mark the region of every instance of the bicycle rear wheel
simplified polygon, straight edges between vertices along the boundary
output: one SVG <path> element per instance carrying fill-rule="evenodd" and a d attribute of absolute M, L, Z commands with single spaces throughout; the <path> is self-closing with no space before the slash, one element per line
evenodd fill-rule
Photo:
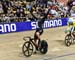
<path fill-rule="evenodd" d="M 46 54 L 48 50 L 48 44 L 46 40 L 42 40 L 41 42 L 41 46 L 40 51 L 42 54 Z"/>
<path fill-rule="evenodd" d="M 30 41 L 26 41 L 23 45 L 22 47 L 22 51 L 25 56 L 28 57 L 32 55 L 33 51 L 33 46 L 31 42 Z"/>

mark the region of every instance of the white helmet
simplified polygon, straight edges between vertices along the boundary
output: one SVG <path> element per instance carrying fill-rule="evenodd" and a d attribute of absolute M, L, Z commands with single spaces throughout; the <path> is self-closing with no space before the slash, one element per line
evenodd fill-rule
<path fill-rule="evenodd" d="M 73 18 L 68 18 L 68 23 L 69 25 L 73 25 Z"/>

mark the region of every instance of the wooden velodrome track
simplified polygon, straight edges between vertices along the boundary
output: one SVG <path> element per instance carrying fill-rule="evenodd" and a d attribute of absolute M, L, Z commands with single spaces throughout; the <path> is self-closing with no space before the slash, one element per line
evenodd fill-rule
<path fill-rule="evenodd" d="M 75 45 L 74 44 L 69 47 L 65 46 L 64 42 L 65 32 L 64 32 L 66 28 L 67 27 L 59 27 L 57 28 L 46 29 L 45 28 L 44 33 L 41 37 L 42 39 L 46 39 L 48 43 L 49 46 L 48 53 L 44 55 L 40 54 L 41 53 L 34 54 L 30 57 L 28 57 L 28 58 L 23 55 L 22 52 L 22 46 L 24 42 L 22 38 L 25 36 L 32 36 L 32 38 L 35 31 L 29 31 L 21 32 L 6 34 L 0 35 L 0 60 L 75 60 Z"/>

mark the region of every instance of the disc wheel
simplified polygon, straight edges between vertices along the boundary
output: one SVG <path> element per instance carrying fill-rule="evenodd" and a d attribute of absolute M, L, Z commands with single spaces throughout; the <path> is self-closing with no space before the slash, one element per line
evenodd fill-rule
<path fill-rule="evenodd" d="M 46 54 L 48 50 L 48 43 L 44 40 L 41 41 L 41 46 L 40 51 L 42 54 Z"/>

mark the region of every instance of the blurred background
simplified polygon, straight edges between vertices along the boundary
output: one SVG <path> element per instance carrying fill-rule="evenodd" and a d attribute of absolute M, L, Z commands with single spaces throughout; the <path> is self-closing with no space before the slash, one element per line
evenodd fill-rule
<path fill-rule="evenodd" d="M 75 0 L 1 0 L 0 3 L 0 23 L 4 23 L 17 22 L 22 22 L 31 21 L 35 21 L 35 20 L 30 13 L 28 8 L 26 7 L 29 5 L 33 6 L 32 7 L 32 12 L 37 16 L 38 13 L 36 12 L 38 11 L 40 15 L 45 10 L 46 11 L 49 7 L 50 9 L 50 11 L 47 17 L 47 19 L 53 19 L 60 18 L 64 18 L 72 16 L 75 16 Z"/>

